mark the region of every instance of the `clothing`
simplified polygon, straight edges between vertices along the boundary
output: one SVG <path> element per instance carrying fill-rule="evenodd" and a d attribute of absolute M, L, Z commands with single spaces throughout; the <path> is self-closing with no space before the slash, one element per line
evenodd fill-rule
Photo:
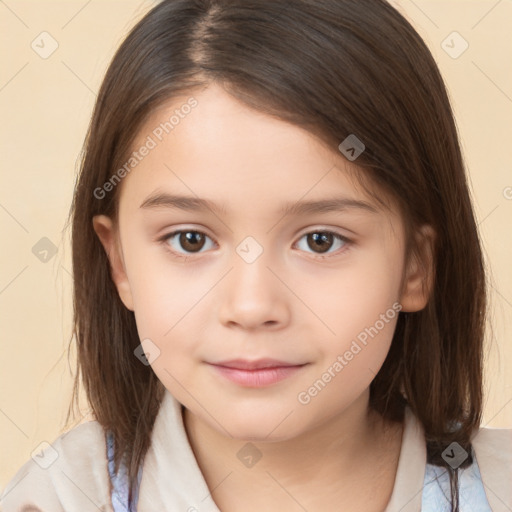
<path fill-rule="evenodd" d="M 32 459 L 22 466 L 5 489 L 0 499 L 0 512 L 27 512 L 35 510 L 32 506 L 43 512 L 115 512 L 126 511 L 126 487 L 123 494 L 124 471 L 122 466 L 110 485 L 109 461 L 113 456 L 113 445 L 99 423 L 92 421 L 78 426 L 58 438 L 51 446 L 59 456 L 48 469 L 43 469 Z M 181 406 L 170 393 L 166 392 L 153 429 L 151 446 L 146 455 L 142 469 L 137 510 L 143 512 L 220 512 L 212 498 L 189 443 L 183 423 Z M 512 429 L 481 428 L 472 441 L 476 463 L 461 472 L 461 512 L 511 512 L 512 505 Z M 440 491 L 447 481 L 442 475 L 444 470 L 427 464 L 425 442 L 422 426 L 407 408 L 401 450 L 393 492 L 385 512 L 444 512 L 447 503 Z"/>
<path fill-rule="evenodd" d="M 427 463 L 424 480 L 421 510 L 425 511 L 446 512 L 450 511 L 448 498 L 450 494 L 450 487 L 448 475 L 446 470 Z M 460 486 L 460 512 L 492 512 L 487 499 L 477 463 L 475 459 L 473 463 L 469 468 L 461 469 Z M 121 466 L 117 473 L 114 472 L 114 440 L 110 431 L 107 435 L 107 449 L 109 472 L 113 485 L 112 496 L 112 503 L 114 512 L 136 512 L 136 506 L 138 495 L 138 487 L 135 493 L 135 500 L 129 503 L 129 488 L 126 467 Z M 139 485 L 143 472 L 139 471 Z"/>

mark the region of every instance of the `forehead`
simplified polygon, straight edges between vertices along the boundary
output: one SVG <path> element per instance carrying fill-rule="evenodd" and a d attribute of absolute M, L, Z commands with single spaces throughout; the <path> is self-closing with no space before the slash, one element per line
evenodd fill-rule
<path fill-rule="evenodd" d="M 132 157 L 134 165 L 122 182 L 121 208 L 133 210 L 139 207 L 151 192 L 158 190 L 183 195 L 214 199 L 223 205 L 223 211 L 245 212 L 282 211 L 282 203 L 303 200 L 311 200 L 342 195 L 346 200 L 364 201 L 380 209 L 380 205 L 363 190 L 356 177 L 358 169 L 335 148 L 331 148 L 304 129 L 276 118 L 251 109 L 215 85 L 175 98 L 165 103 L 147 119 L 134 140 Z"/>

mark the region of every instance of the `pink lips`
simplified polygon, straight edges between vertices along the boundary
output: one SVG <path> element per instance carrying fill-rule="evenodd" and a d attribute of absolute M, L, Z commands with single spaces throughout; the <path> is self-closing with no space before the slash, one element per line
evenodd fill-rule
<path fill-rule="evenodd" d="M 297 364 L 289 363 L 272 359 L 263 359 L 252 361 L 237 359 L 236 360 L 224 361 L 216 363 L 210 363 L 219 374 L 231 381 L 239 385 L 247 387 L 262 387 L 274 384 L 291 376 L 299 371 L 306 364 Z"/>

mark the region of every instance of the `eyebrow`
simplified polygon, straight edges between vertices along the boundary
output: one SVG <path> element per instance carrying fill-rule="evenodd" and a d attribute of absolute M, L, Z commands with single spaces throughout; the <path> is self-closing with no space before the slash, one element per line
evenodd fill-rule
<path fill-rule="evenodd" d="M 284 204 L 278 212 L 284 216 L 289 215 L 298 215 L 333 212 L 350 209 L 360 209 L 374 214 L 378 214 L 378 209 L 370 203 L 364 201 L 341 197 L 335 197 L 321 200 L 297 202 Z M 164 193 L 157 193 L 146 198 L 140 206 L 141 209 L 152 209 L 163 208 L 178 209 L 187 211 L 202 212 L 209 210 L 218 213 L 226 213 L 226 209 L 224 204 L 220 205 L 210 200 L 189 196 L 175 195 Z"/>

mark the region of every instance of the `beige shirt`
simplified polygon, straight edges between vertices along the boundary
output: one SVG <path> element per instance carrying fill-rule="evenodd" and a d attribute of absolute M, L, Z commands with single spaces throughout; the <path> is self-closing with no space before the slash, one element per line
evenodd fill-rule
<path fill-rule="evenodd" d="M 80 425 L 57 438 L 50 448 L 45 451 L 38 464 L 32 459 L 23 465 L 6 487 L 0 499 L 0 511 L 7 512 L 89 512 L 113 512 L 110 494 L 111 490 L 107 462 L 106 443 L 103 429 L 95 420 Z M 189 444 L 183 422 L 181 406 L 170 393 L 166 392 L 154 426 L 151 446 L 145 457 L 137 510 L 144 512 L 220 512 L 215 504 Z M 494 512 L 512 512 L 512 429 L 481 428 L 472 441 L 488 502 Z M 426 449 L 422 427 L 411 411 L 407 408 L 400 457 L 393 492 L 385 512 L 416 512 L 421 510 L 426 462 Z M 42 468 L 50 462 L 49 468 Z"/>

